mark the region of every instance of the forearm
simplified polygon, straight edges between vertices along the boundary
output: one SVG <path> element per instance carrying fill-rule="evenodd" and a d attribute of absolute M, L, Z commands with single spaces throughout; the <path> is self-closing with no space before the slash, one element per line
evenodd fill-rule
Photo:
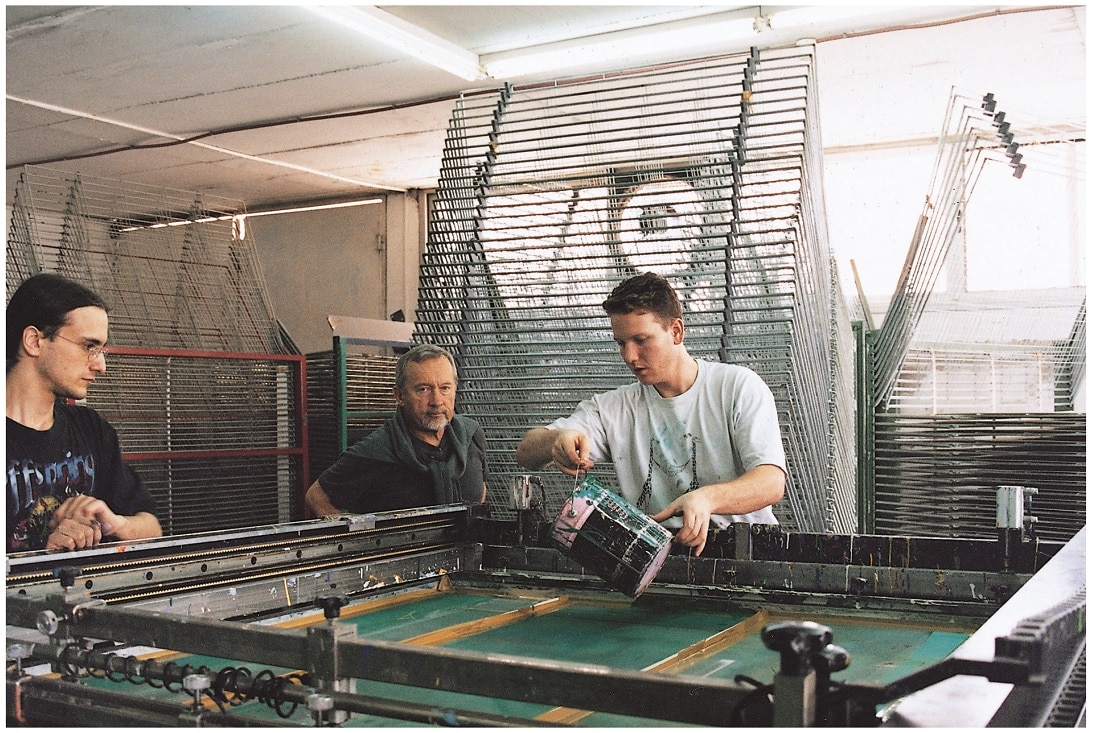
<path fill-rule="evenodd" d="M 108 538 L 118 540 L 129 540 L 162 537 L 162 529 L 158 519 L 155 515 L 147 512 L 139 512 L 134 515 L 119 517 L 124 520 L 118 528 L 112 527 L 107 534 Z"/>
<path fill-rule="evenodd" d="M 517 463 L 527 469 L 536 470 L 547 466 L 551 461 L 551 450 L 560 432 L 541 427 L 537 427 L 528 431 L 518 445 L 516 451 L 516 459 Z"/>
<path fill-rule="evenodd" d="M 780 500 L 784 496 L 786 475 L 784 471 L 776 465 L 765 464 L 753 468 L 737 479 L 725 483 L 707 485 L 700 489 L 708 498 L 714 514 L 747 514 L 771 506 Z"/>
<path fill-rule="evenodd" d="M 660 522 L 676 515 L 682 515 L 682 526 L 674 537 L 675 542 L 692 547 L 694 556 L 699 556 L 706 544 L 711 517 L 715 514 L 748 514 L 772 505 L 783 497 L 786 473 L 776 465 L 762 465 L 753 468 L 737 479 L 727 482 L 705 485 L 696 490 L 684 494 L 653 516 L 654 520 Z"/>
<path fill-rule="evenodd" d="M 342 510 L 333 505 L 327 494 L 321 486 L 316 480 L 306 492 L 305 499 L 307 505 L 314 515 L 318 517 L 340 514 Z"/>

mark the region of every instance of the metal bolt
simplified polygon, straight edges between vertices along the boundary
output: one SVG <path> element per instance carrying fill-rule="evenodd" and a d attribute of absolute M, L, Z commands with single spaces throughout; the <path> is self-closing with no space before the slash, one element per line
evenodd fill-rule
<path fill-rule="evenodd" d="M 58 632 L 60 624 L 60 620 L 56 613 L 50 610 L 44 610 L 39 613 L 36 618 L 36 627 L 42 633 L 48 636 L 52 636 Z"/>
<path fill-rule="evenodd" d="M 211 680 L 208 675 L 200 673 L 194 673 L 184 677 L 182 684 L 183 688 L 193 694 L 193 703 L 195 711 L 198 712 L 201 708 L 201 696 L 203 692 L 209 688 L 211 684 Z"/>
<path fill-rule="evenodd" d="M 14 659 L 16 663 L 16 678 L 23 677 L 23 660 L 31 656 L 33 647 L 30 643 L 17 642 L 15 643 L 9 643 L 7 649 L 7 655 L 8 659 Z"/>
<path fill-rule="evenodd" d="M 334 701 L 331 696 L 314 693 L 307 698 L 307 708 L 313 713 L 316 725 L 320 728 L 324 723 L 324 717 L 326 713 L 334 708 Z"/>

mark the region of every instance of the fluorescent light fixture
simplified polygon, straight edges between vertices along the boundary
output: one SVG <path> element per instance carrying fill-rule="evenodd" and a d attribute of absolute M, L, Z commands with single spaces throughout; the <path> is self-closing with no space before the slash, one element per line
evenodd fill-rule
<path fill-rule="evenodd" d="M 241 214 L 227 214 L 215 216 L 203 216 L 192 219 L 180 219 L 128 227 L 118 230 L 123 233 L 144 229 L 155 229 L 232 220 L 235 222 L 235 229 L 238 239 L 243 239 L 245 235 L 245 220 L 255 217 L 361 206 L 383 203 L 383 198 L 370 198 L 352 201 L 267 210 Z"/>
<path fill-rule="evenodd" d="M 330 209 L 353 207 L 382 203 L 384 199 L 378 198 L 370 198 L 353 201 L 286 208 L 254 212 L 237 215 L 240 218 L 249 218 L 281 214 L 323 210 Z"/>
<path fill-rule="evenodd" d="M 155 229 L 182 226 L 220 221 L 227 221 L 236 218 L 241 215 L 222 215 L 220 216 L 206 216 L 193 219 L 182 219 L 145 224 L 121 228 L 118 231 L 122 233 L 126 233 L 144 229 Z"/>
<path fill-rule="evenodd" d="M 557 71 L 594 63 L 619 62 L 643 55 L 678 52 L 745 39 L 757 35 L 755 17 L 739 17 L 719 19 L 711 17 L 663 24 L 659 27 L 641 28 L 604 34 L 483 56 L 485 71 L 493 78 L 517 77 L 536 72 Z"/>
<path fill-rule="evenodd" d="M 246 235 L 246 219 L 263 216 L 314 211 L 361 206 L 382 203 L 384 199 L 378 198 L 372 198 L 352 201 L 327 204 L 323 204 L 277 209 L 241 214 L 234 216 L 235 228 L 235 236 L 242 241 Z"/>
<path fill-rule="evenodd" d="M 303 5 L 301 7 L 334 22 L 462 78 L 471 81 L 486 77 L 477 54 L 373 6 L 323 6 Z"/>

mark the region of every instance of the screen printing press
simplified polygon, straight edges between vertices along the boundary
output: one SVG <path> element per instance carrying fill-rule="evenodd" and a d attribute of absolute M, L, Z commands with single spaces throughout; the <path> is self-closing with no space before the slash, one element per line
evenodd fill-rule
<path fill-rule="evenodd" d="M 12 725 L 157 726 L 377 726 L 412 725 L 642 727 L 664 725 L 743 726 L 1077 726 L 1084 717 L 1085 530 L 1068 543 L 1048 543 L 1009 526 L 988 540 L 790 533 L 754 524 L 713 531 L 701 558 L 672 549 L 642 593 L 618 587 L 610 574 L 564 552 L 551 536 L 560 520 L 548 521 L 537 504 L 514 509 L 515 518 L 493 519 L 480 507 L 446 506 L 107 545 L 76 553 L 10 555 L 7 561 L 8 723 Z"/>

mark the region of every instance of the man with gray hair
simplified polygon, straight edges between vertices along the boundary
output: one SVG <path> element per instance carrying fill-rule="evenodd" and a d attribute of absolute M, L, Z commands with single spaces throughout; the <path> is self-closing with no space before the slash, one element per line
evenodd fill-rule
<path fill-rule="evenodd" d="M 306 492 L 306 504 L 318 516 L 346 513 L 357 514 L 454 503 L 481 503 L 485 501 L 488 472 L 485 434 L 474 419 L 454 414 L 458 377 L 454 358 L 449 352 L 433 344 L 418 344 L 401 356 L 396 365 L 394 395 L 398 409 L 384 424 L 343 453 L 334 465 L 324 471 Z"/>

